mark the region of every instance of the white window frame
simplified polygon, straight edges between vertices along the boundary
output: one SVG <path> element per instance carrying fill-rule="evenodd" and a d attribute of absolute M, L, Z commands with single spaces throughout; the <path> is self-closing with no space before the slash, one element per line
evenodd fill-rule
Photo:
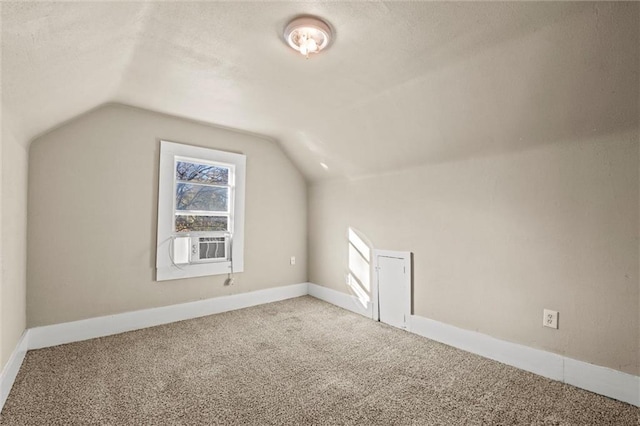
<path fill-rule="evenodd" d="M 160 281 L 193 277 L 243 272 L 244 268 L 244 216 L 246 161 L 245 155 L 160 140 L 160 151 L 157 236 L 156 261 L 156 280 Z M 233 173 L 233 180 L 231 185 L 229 227 L 231 233 L 230 260 L 222 261 L 175 264 L 172 257 L 173 243 L 174 238 L 185 236 L 185 233 L 178 233 L 174 231 L 175 216 L 175 170 L 176 158 L 181 160 L 209 162 L 229 166 Z M 203 233 L 195 232 L 188 235 L 195 236 Z"/>

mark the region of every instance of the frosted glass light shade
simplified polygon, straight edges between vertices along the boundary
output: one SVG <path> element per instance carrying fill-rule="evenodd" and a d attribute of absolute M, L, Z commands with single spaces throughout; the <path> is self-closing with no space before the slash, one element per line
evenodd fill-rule
<path fill-rule="evenodd" d="M 288 45 L 308 58 L 310 53 L 317 53 L 327 47 L 331 39 L 331 31 L 328 25 L 323 21 L 314 17 L 305 17 L 292 20 L 285 29 L 284 38 Z"/>

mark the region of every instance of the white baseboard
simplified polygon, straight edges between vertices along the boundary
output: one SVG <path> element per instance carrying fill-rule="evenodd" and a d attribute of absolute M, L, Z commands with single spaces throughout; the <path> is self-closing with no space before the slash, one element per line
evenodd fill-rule
<path fill-rule="evenodd" d="M 308 283 L 297 284 L 244 293 L 218 297 L 204 300 L 136 311 L 52 325 L 33 328 L 29 330 L 28 349 L 36 349 L 116 334 L 145 328 L 219 313 L 287 299 L 307 295 L 308 291 Z"/>
<path fill-rule="evenodd" d="M 26 354 L 28 347 L 29 330 L 25 330 L 19 340 L 7 363 L 4 367 L 0 376 L 0 411 L 2 408 L 10 392 Z"/>
<path fill-rule="evenodd" d="M 580 361 L 557 354 L 502 340 L 480 333 L 463 329 L 420 316 L 412 315 L 408 331 L 433 340 L 521 369 L 640 407 L 640 377 Z M 308 283 L 309 295 L 370 318 L 370 306 L 364 307 L 355 296 L 310 283 Z"/>
<path fill-rule="evenodd" d="M 564 382 L 568 384 L 640 407 L 640 377 L 618 371 L 608 368 L 569 358 L 565 358 L 564 367 Z"/>
<path fill-rule="evenodd" d="M 505 341 L 480 333 L 463 329 L 420 316 L 411 315 L 410 331 L 421 336 L 491 359 L 555 380 L 563 381 L 563 364 L 564 356 Z"/>
<path fill-rule="evenodd" d="M 317 285 L 312 283 L 308 283 L 308 293 L 309 295 L 337 306 L 361 315 L 371 318 L 371 305 L 370 301 L 365 307 L 360 301 L 357 296 L 348 294 L 325 287 Z"/>
<path fill-rule="evenodd" d="M 358 297 L 310 283 L 292 285 L 180 304 L 113 315 L 66 323 L 34 328 L 25 331 L 0 376 L 0 410 L 2 409 L 28 349 L 35 349 L 110 335 L 243 308 L 303 296 L 307 294 L 371 319 L 371 303 L 363 306 Z M 500 340 L 480 333 L 462 329 L 433 320 L 413 315 L 411 319 L 409 331 L 422 336 L 528 371 L 640 407 L 640 377 L 525 346 Z"/>
<path fill-rule="evenodd" d="M 136 311 L 46 326 L 32 328 L 25 331 L 0 376 L 0 412 L 4 405 L 26 354 L 27 350 L 42 348 L 116 334 L 120 333 L 219 313 L 287 299 L 308 295 L 308 283 L 297 284 L 244 293 L 213 298 L 205 300 Z"/>
<path fill-rule="evenodd" d="M 640 407 L 640 377 L 604 367 L 598 366 L 549 352 L 497 339 L 484 334 L 463 329 L 423 317 L 412 315 L 410 331 L 427 338 L 524 370 L 587 390 Z"/>

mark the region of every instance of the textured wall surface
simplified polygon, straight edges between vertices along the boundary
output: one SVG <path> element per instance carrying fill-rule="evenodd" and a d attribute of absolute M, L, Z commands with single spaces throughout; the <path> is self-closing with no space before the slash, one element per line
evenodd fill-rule
<path fill-rule="evenodd" d="M 255 136 L 212 127 L 124 106 L 110 105 L 90 113 L 34 141 L 30 147 L 27 317 L 30 327 L 178 303 L 306 281 L 306 183 L 298 171 L 275 143 Z M 159 282 L 154 282 L 156 234 L 158 165 L 160 139 L 247 154 L 245 242 L 245 272 L 238 274 L 235 286 L 223 287 L 224 275 Z M 295 266 L 288 265 L 293 254 L 298 260 Z"/>
<path fill-rule="evenodd" d="M 580 134 L 603 133 L 636 120 L 632 110 L 609 108 L 622 97 L 638 102 L 626 88 L 637 80 L 637 52 L 640 4 L 632 2 L 265 2 L 3 2 L 3 67 L 4 97 L 19 118 L 20 130 L 31 137 L 104 102 L 114 101 L 276 137 L 309 180 L 356 176 L 432 162 L 517 150 Z M 335 40 L 327 51 L 306 60 L 283 43 L 282 32 L 289 19 L 304 12 L 322 16 L 335 27 Z"/>
<path fill-rule="evenodd" d="M 414 280 L 413 301 L 415 314 L 518 343 L 638 375 L 639 313 L 640 289 L 638 271 L 638 132 L 628 132 L 589 140 L 547 146 L 520 153 L 453 162 L 358 180 L 319 184 L 309 187 L 310 281 L 345 292 L 351 291 L 344 283 L 349 268 L 347 230 L 351 226 L 377 249 L 410 251 L 414 253 Z M 560 328 L 556 330 L 542 327 L 542 312 L 544 308 L 560 311 Z"/>
<path fill-rule="evenodd" d="M 2 103 L 11 109 L 13 137 L 2 145 L 2 349 L 3 360 L 24 327 L 24 175 L 27 165 L 21 143 L 105 102 L 119 102 L 274 137 L 310 182 L 337 181 L 313 186 L 309 247 L 313 250 L 312 278 L 320 284 L 343 290 L 345 228 L 355 225 L 379 247 L 411 250 L 416 252 L 416 313 L 629 372 L 637 372 L 639 300 L 638 263 L 638 158 L 640 2 L 265 2 L 6 2 L 2 3 Z M 305 238 L 304 181 L 278 149 L 264 140 L 140 111 L 110 107 L 88 115 L 36 140 L 29 159 L 29 324 L 36 325 L 160 305 L 304 280 Z M 246 254 L 247 271 L 235 288 L 222 288 L 218 279 L 159 284 L 152 283 L 158 138 L 248 152 L 261 159 L 253 193 L 248 192 L 247 241 L 255 248 Z M 307 61 L 284 45 L 280 35 L 289 19 L 303 12 L 325 17 L 336 29 L 336 40 L 326 52 Z M 560 331 L 537 330 L 542 306 L 561 310 Z M 286 260 L 294 253 L 303 261 L 291 269 Z M 104 252 L 96 248 L 96 240 L 108 242 Z M 282 238 L 274 249 L 273 233 Z"/>
<path fill-rule="evenodd" d="M 351 139 L 335 152 L 343 161 L 352 157 L 355 172 L 330 182 L 312 184 L 309 195 L 310 281 L 347 292 L 344 275 L 349 271 L 346 235 L 351 226 L 376 248 L 413 251 L 415 264 L 414 306 L 415 314 L 633 374 L 640 374 L 640 303 L 638 209 L 638 157 L 640 105 L 640 11 L 639 3 L 574 4 L 545 19 L 542 26 L 526 26 L 504 38 L 478 39 L 477 48 L 448 61 L 438 61 L 429 72 L 373 97 L 387 100 L 387 106 L 369 105 L 370 126 L 347 133 Z M 560 311 L 560 330 L 541 328 L 543 307 Z M 372 159 L 380 166 L 360 174 L 356 171 Z M 538 11 L 549 10 L 539 3 L 525 6 Z M 380 134 L 386 135 L 387 146 L 379 148 Z"/>
<path fill-rule="evenodd" d="M 27 202 L 27 148 L 21 143 L 21 139 L 12 134 L 5 119 L 2 127 L 1 186 L 2 201 L 1 222 L 1 246 L 2 268 L 0 286 L 0 319 L 1 363 L 3 367 L 7 362 L 26 326 L 26 232 L 27 220 L 26 216 Z"/>

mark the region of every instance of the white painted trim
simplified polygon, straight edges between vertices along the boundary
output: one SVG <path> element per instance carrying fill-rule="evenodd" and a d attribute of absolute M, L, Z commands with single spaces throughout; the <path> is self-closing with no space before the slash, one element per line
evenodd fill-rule
<path fill-rule="evenodd" d="M 377 265 L 376 266 L 377 259 L 373 253 L 370 267 L 371 285 L 371 314 L 370 318 L 376 321 L 380 321 L 379 300 L 379 279 Z"/>
<path fill-rule="evenodd" d="M 301 283 L 292 285 L 213 298 L 204 300 L 130 312 L 34 328 L 30 329 L 28 344 L 28 349 L 36 349 L 116 334 L 145 328 L 209 315 L 302 296 L 308 295 L 308 283 Z"/>
<path fill-rule="evenodd" d="M 527 371 L 640 407 L 640 377 L 577 360 L 557 354 L 502 340 L 477 332 L 463 329 L 437 321 L 412 314 L 408 331 L 424 337 Z M 350 311 L 371 318 L 369 309 L 362 307 L 356 296 L 351 295 L 314 284 L 308 283 L 309 295 Z"/>
<path fill-rule="evenodd" d="M 156 280 L 160 281 L 201 276 L 226 274 L 230 272 L 244 272 L 244 231 L 246 164 L 246 156 L 242 154 L 182 144 L 161 140 L 160 149 L 157 236 L 156 259 Z M 234 181 L 231 186 L 230 203 L 233 207 L 230 226 L 233 237 L 231 255 L 233 261 L 193 263 L 182 264 L 178 266 L 174 264 L 171 254 L 173 239 L 176 235 L 173 231 L 174 227 L 175 191 L 175 157 L 187 157 L 195 161 L 200 160 L 223 164 L 234 170 L 233 176 Z"/>
<path fill-rule="evenodd" d="M 311 283 L 308 283 L 308 294 L 314 297 L 342 308 L 369 318 L 371 318 L 371 311 L 372 305 L 369 301 L 364 307 L 357 296 L 348 294 Z"/>
<path fill-rule="evenodd" d="M 568 384 L 622 401 L 640 407 L 640 377 L 625 373 L 609 368 L 603 367 L 569 358 L 565 358 L 564 367 L 564 382 Z"/>
<path fill-rule="evenodd" d="M 410 330 L 411 319 L 410 321 L 412 301 L 411 302 L 412 289 L 411 252 L 403 251 L 395 251 L 375 249 L 373 251 L 373 256 L 375 264 L 374 271 L 374 276 L 372 290 L 374 294 L 374 305 L 371 311 L 375 311 L 372 316 L 375 320 L 380 320 L 379 315 L 379 277 L 379 257 L 386 257 L 399 259 L 403 260 L 403 265 L 405 269 L 405 284 L 404 307 L 404 313 L 406 320 L 403 328 L 408 331 Z"/>
<path fill-rule="evenodd" d="M 28 348 L 29 330 L 25 330 L 19 340 L 15 348 L 0 375 L 0 412 L 4 405 L 19 371 L 25 357 Z"/>
<path fill-rule="evenodd" d="M 524 370 L 587 390 L 640 407 L 640 377 L 580 361 L 560 355 L 518 344 L 505 341 L 480 333 L 463 329 L 420 316 L 412 315 L 411 320 L 411 331 L 416 334 Z"/>
<path fill-rule="evenodd" d="M 345 309 L 370 318 L 372 303 L 364 308 L 357 297 L 311 283 L 303 283 L 175 305 L 29 329 L 24 332 L 0 376 L 0 411 L 4 404 L 24 359 L 27 350 L 52 346 L 125 332 L 139 329 L 248 307 L 303 296 L 307 294 Z M 640 377 L 573 359 L 560 355 L 497 339 L 480 333 L 463 329 L 412 314 L 410 324 L 410 331 L 421 336 L 528 371 L 640 407 Z"/>
<path fill-rule="evenodd" d="M 411 331 L 415 334 L 488 358 L 552 379 L 562 381 L 563 377 L 563 356 L 517 344 L 508 342 L 480 333 L 464 329 L 423 317 L 411 315 Z"/>

